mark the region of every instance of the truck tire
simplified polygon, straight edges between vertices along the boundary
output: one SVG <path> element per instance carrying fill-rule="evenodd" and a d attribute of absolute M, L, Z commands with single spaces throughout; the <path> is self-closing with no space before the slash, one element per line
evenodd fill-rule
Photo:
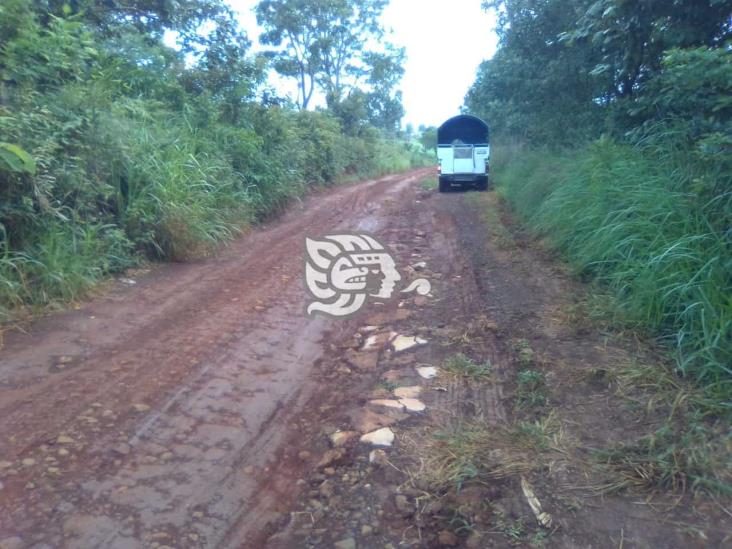
<path fill-rule="evenodd" d="M 488 188 L 488 178 L 487 176 L 480 178 L 477 185 L 477 189 L 482 192 L 487 190 Z"/>
<path fill-rule="evenodd" d="M 448 192 L 450 189 L 450 183 L 446 180 L 441 177 L 439 179 L 439 192 L 442 193 Z"/>

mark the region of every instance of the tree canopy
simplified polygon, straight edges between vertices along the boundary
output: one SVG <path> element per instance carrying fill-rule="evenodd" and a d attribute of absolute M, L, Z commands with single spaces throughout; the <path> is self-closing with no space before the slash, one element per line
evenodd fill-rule
<path fill-rule="evenodd" d="M 317 89 L 321 92 L 330 106 L 349 99 L 353 92 L 356 96 L 349 101 L 355 103 L 364 100 L 364 107 L 370 122 L 386 129 L 395 129 L 403 114 L 400 95 L 396 89 L 403 72 L 404 51 L 385 41 L 386 32 L 379 20 L 387 1 L 380 0 L 261 0 L 256 9 L 258 23 L 266 30 L 259 39 L 263 44 L 274 46 L 269 55 L 274 59 L 274 67 L 281 75 L 296 80 L 299 92 L 298 103 L 303 110 L 308 108 Z"/>
<path fill-rule="evenodd" d="M 723 57 L 729 57 L 728 43 L 732 29 L 732 0 L 640 0 L 634 3 L 623 0 L 491 0 L 484 2 L 484 8 L 495 10 L 498 15 L 499 48 L 494 57 L 482 64 L 465 100 L 466 109 L 486 119 L 497 131 L 536 141 L 571 142 L 583 136 L 590 137 L 604 131 L 625 131 L 635 123 L 632 116 L 647 95 L 658 90 L 651 82 L 668 67 L 667 56 L 675 49 L 706 48 L 707 52 L 717 49 Z"/>

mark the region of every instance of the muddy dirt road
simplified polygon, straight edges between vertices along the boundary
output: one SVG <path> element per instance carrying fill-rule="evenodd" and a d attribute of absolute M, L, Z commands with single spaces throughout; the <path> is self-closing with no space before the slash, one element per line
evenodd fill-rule
<path fill-rule="evenodd" d="M 574 369 L 616 360 L 629 352 L 621 345 L 610 349 L 598 334 L 579 337 L 564 328 L 559 310 L 571 301 L 572 283 L 549 263 L 535 269 L 533 255 L 517 255 L 478 226 L 483 222 L 465 193 L 440 194 L 420 188 L 430 169 L 332 189 L 291 208 L 284 217 L 244 236 L 213 259 L 187 264 L 159 266 L 70 311 L 39 320 L 25 333 L 8 333 L 0 360 L 0 547 L 289 547 L 510 546 L 514 544 L 589 547 L 685 547 L 699 544 L 670 529 L 648 507 L 628 511 L 636 496 L 604 500 L 583 508 L 568 496 L 565 510 L 556 494 L 553 531 L 536 524 L 511 538 L 508 524 L 518 516 L 527 525 L 533 515 L 513 476 L 478 494 L 499 501 L 483 519 L 486 528 L 460 529 L 439 513 L 424 512 L 424 504 L 446 499 L 429 494 L 430 485 L 406 485 L 418 475 L 407 472 L 425 449 L 419 433 L 477 416 L 491 424 L 504 425 L 513 413 L 507 393 L 515 392 L 515 371 L 529 352 L 542 353 L 542 367 L 558 364 L 547 383 L 574 384 L 576 391 L 555 401 L 573 438 L 591 446 L 614 431 L 625 437 L 622 421 L 598 385 L 577 385 Z M 433 293 L 370 305 L 348 321 L 306 316 L 303 276 L 304 236 L 362 231 L 377 235 L 393 252 L 404 283 L 423 275 L 432 281 Z M 414 367 L 438 365 L 455 350 L 492 362 L 491 384 L 477 385 L 440 377 L 433 383 L 420 377 Z M 359 435 L 389 425 L 398 434 L 390 464 L 358 441 Z M 419 387 L 429 412 L 413 414 L 374 401 L 391 400 L 398 387 Z M 591 481 L 570 459 L 551 459 L 564 487 L 575 474 L 583 485 Z M 392 340 L 397 333 L 425 337 L 426 344 L 398 353 Z M 708 509 L 699 530 L 711 528 L 706 539 L 722 540 L 726 531 L 714 531 L 715 509 Z M 603 414 L 601 423 L 584 425 L 587 414 Z M 570 456 L 575 450 L 562 447 L 557 455 Z M 531 477 L 531 467 L 514 471 Z M 539 484 L 541 498 L 551 489 Z M 518 341 L 522 356 L 512 357 Z M 374 335 L 372 350 L 363 343 Z"/>
<path fill-rule="evenodd" d="M 316 236 L 338 230 L 384 231 L 411 186 L 424 172 L 348 186 L 310 199 L 280 220 L 239 240 L 215 259 L 196 264 L 161 266 L 129 288 L 122 284 L 108 295 L 82 306 L 80 310 L 54 316 L 36 323 L 27 335 L 9 334 L 0 358 L 0 460 L 3 466 L 0 499 L 0 533 L 30 542 L 83 547 L 131 547 L 165 530 L 214 547 L 223 544 L 234 531 L 245 537 L 257 531 L 272 510 L 292 496 L 296 471 L 264 477 L 243 472 L 278 462 L 278 452 L 286 451 L 289 438 L 298 436 L 295 419 L 315 419 L 317 412 L 304 405 L 324 388 L 311 375 L 336 324 L 325 319 L 304 317 L 305 295 L 302 282 L 304 234 Z"/>

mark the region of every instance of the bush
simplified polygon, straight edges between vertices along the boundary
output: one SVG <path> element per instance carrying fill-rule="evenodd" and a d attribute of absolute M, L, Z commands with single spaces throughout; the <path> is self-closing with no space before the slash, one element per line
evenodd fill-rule
<path fill-rule="evenodd" d="M 0 210 L 0 322 L 16 307 L 76 299 L 91 283 L 144 259 L 181 260 L 204 255 L 249 225 L 281 211 L 292 200 L 314 186 L 331 185 L 344 180 L 403 170 L 420 159 L 402 143 L 387 140 L 380 131 L 365 124 L 357 137 L 343 134 L 340 121 L 329 111 L 298 112 L 274 102 L 264 106 L 253 101 L 252 92 L 258 82 L 257 63 L 236 53 L 232 66 L 185 65 L 184 54 L 163 46 L 157 38 L 121 21 L 113 33 L 92 26 L 79 15 L 36 13 L 26 1 L 10 0 L 0 7 Z"/>

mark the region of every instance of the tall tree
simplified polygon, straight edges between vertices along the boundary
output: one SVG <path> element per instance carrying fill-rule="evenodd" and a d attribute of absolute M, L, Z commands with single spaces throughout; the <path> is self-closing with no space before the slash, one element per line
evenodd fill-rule
<path fill-rule="evenodd" d="M 237 122 L 246 102 L 252 99 L 256 87 L 262 83 L 265 77 L 261 60 L 248 55 L 251 44 L 246 35 L 240 28 L 233 14 L 228 9 L 209 22 L 214 27 L 204 36 L 198 39 L 202 48 L 194 65 L 184 71 L 181 77 L 183 83 L 189 91 L 199 93 L 206 92 L 221 103 L 226 117 L 232 122 Z"/>
<path fill-rule="evenodd" d="M 599 77 L 588 74 L 590 69 L 600 58 L 589 46 L 578 44 L 573 47 L 559 41 L 559 34 L 572 27 L 593 0 L 493 0 L 483 4 L 486 9 L 495 9 L 498 14 L 499 49 L 493 58 L 483 63 L 479 68 L 476 80 L 468 92 L 465 102 L 467 110 L 485 118 L 496 131 L 509 133 L 533 140 L 566 140 L 574 138 L 577 133 L 589 131 L 593 125 L 602 87 L 598 82 Z M 578 123 L 568 127 L 565 121 L 573 117 Z"/>
<path fill-rule="evenodd" d="M 393 75 L 402 76 L 392 68 L 399 63 L 403 55 L 403 50 L 387 45 L 379 50 L 369 47 L 371 43 L 383 43 L 385 32 L 379 21 L 387 0 L 261 0 L 256 9 L 258 23 L 266 30 L 260 38 L 261 43 L 277 47 L 272 53 L 275 69 L 284 76 L 296 79 L 299 91 L 299 106 L 304 109 L 309 105 L 316 87 L 321 89 L 330 105 L 342 100 L 361 83 L 372 83 L 374 73 L 388 73 L 387 81 L 379 81 L 379 85 L 394 85 Z M 384 69 L 388 64 L 392 70 Z"/>
<path fill-rule="evenodd" d="M 561 40 L 573 43 L 588 42 L 603 57 L 592 70 L 596 74 L 608 74 L 611 78 L 610 93 L 617 97 L 631 97 L 639 91 L 644 83 L 660 71 L 664 52 L 672 48 L 713 47 L 722 44 L 732 36 L 732 0 L 640 0 L 632 2 L 624 0 L 596 0 L 590 4 L 575 26 L 561 35 Z"/>
<path fill-rule="evenodd" d="M 51 16 L 61 17 L 78 16 L 88 23 L 103 35 L 112 35 L 127 27 L 133 27 L 139 31 L 158 37 L 167 29 L 179 31 L 184 46 L 193 46 L 197 40 L 199 27 L 206 22 L 229 11 L 222 0 L 47 0 L 31 0 L 36 12 L 40 14 L 40 21 L 45 25 L 51 20 Z"/>
<path fill-rule="evenodd" d="M 298 104 L 303 109 L 307 109 L 315 89 L 316 75 L 320 67 L 320 54 L 316 46 L 317 33 L 314 23 L 314 15 L 311 3 L 307 0 L 263 0 L 256 7 L 257 21 L 266 30 L 260 37 L 260 43 L 281 48 L 269 53 L 273 58 L 275 70 L 283 76 L 297 79 L 299 93 Z"/>

